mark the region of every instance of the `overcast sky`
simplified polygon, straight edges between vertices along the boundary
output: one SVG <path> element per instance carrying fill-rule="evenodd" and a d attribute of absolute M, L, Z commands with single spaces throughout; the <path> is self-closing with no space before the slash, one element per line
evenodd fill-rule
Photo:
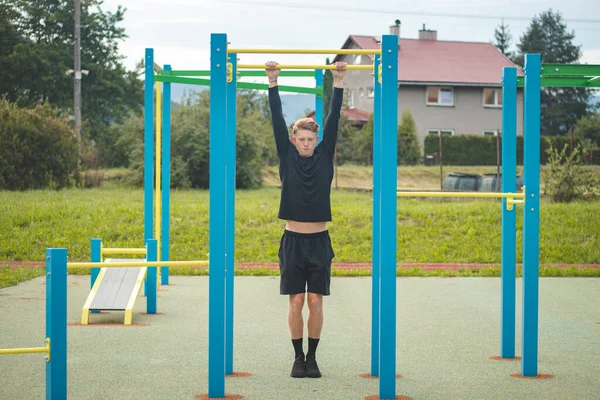
<path fill-rule="evenodd" d="M 146 46 L 154 48 L 156 63 L 171 64 L 174 69 L 209 69 L 210 33 L 227 33 L 231 47 L 340 48 L 350 34 L 378 36 L 389 33 L 389 27 L 396 18 L 401 20 L 401 38 L 417 38 L 419 30 L 425 22 L 427 28 L 438 31 L 438 40 L 476 41 L 483 42 L 493 41 L 494 30 L 504 17 L 513 37 L 512 46 L 514 47 L 534 16 L 551 8 L 561 12 L 569 30 L 575 32 L 574 44 L 581 45 L 583 56 L 580 62 L 600 64 L 600 16 L 598 12 L 598 0 L 476 0 L 431 0 L 426 2 L 377 0 L 364 1 L 354 0 L 330 0 L 326 2 L 312 0 L 104 0 L 103 11 L 114 11 L 119 4 L 127 8 L 123 25 L 129 37 L 120 47 L 128 69 L 132 69 L 137 61 L 142 60 Z M 324 55 L 239 55 L 242 63 L 262 63 L 269 59 L 275 59 L 281 63 L 312 64 L 324 64 Z"/>

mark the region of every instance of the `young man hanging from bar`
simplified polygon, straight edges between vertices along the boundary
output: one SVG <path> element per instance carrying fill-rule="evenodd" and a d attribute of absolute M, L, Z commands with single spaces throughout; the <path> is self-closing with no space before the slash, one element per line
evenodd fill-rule
<path fill-rule="evenodd" d="M 334 174 L 333 160 L 343 96 L 343 79 L 346 67 L 344 62 L 335 63 L 336 69 L 332 70 L 334 88 L 321 142 L 317 147 L 320 126 L 311 118 L 302 118 L 293 123 L 291 139 L 284 118 L 278 87 L 279 70 L 275 61 L 268 61 L 265 69 L 269 80 L 269 101 L 274 135 L 279 161 L 279 173 L 282 186 L 278 218 L 286 220 L 285 229 L 280 242 L 279 254 L 280 266 L 280 295 L 289 295 L 288 323 L 295 355 L 291 376 L 317 378 L 322 376 L 316 360 L 316 351 L 323 325 L 323 296 L 330 295 L 331 262 L 334 255 L 326 223 L 332 220 L 330 200 L 331 185 Z M 308 324 L 308 353 L 303 352 L 303 310 L 306 292 L 309 312 Z"/>

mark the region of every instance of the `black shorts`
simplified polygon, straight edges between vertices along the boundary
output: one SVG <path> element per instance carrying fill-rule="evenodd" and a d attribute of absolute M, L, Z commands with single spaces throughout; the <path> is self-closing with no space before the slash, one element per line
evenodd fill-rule
<path fill-rule="evenodd" d="M 330 291 L 331 261 L 335 257 L 328 231 L 308 234 L 294 232 L 285 230 L 281 239 L 279 253 L 280 279 L 280 294 L 284 295 L 304 293 L 306 292 L 329 295 Z"/>

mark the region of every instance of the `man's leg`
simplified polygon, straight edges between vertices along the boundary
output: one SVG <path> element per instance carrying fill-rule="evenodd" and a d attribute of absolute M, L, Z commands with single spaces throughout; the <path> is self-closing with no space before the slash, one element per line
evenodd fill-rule
<path fill-rule="evenodd" d="M 308 321 L 308 351 L 306 355 L 307 367 L 307 377 L 317 378 L 321 376 L 320 371 L 316 362 L 316 351 L 319 341 L 323 325 L 323 295 L 309 292 L 308 297 L 309 316 Z"/>
<path fill-rule="evenodd" d="M 290 333 L 292 340 L 297 339 L 301 339 L 303 336 L 303 317 L 302 312 L 305 300 L 305 296 L 304 292 L 299 294 L 295 294 L 289 295 L 289 303 L 288 322 Z M 310 293 L 309 298 L 310 300 Z"/>
<path fill-rule="evenodd" d="M 303 351 L 303 317 L 302 312 L 305 300 L 305 296 L 304 292 L 299 294 L 293 294 L 289 296 L 289 301 L 288 322 L 291 338 L 295 352 L 295 359 L 291 374 L 292 377 L 306 377 L 306 370 L 305 355 Z"/>
<path fill-rule="evenodd" d="M 309 338 L 319 339 L 320 337 L 323 325 L 323 295 L 315 293 L 308 293 L 308 305 L 309 309 L 308 328 L 308 334 Z"/>

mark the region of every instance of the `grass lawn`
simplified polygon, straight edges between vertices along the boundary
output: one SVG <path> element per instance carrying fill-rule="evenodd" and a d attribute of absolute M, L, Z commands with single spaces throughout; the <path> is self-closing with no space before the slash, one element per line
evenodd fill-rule
<path fill-rule="evenodd" d="M 3 261 L 43 261 L 46 247 L 68 247 L 70 261 L 85 261 L 89 259 L 90 238 L 102 238 L 105 247 L 143 247 L 143 191 L 110 184 L 100 189 L 52 191 L 0 192 L 0 286 L 15 280 L 21 281 L 34 272 L 9 272 L 15 268 L 3 268 Z M 499 200 L 437 199 L 416 199 L 400 198 L 398 202 L 398 246 L 397 259 L 399 263 L 455 263 L 500 264 L 501 232 L 501 205 Z M 540 264 L 600 264 L 600 201 L 553 204 L 542 200 L 540 231 Z M 284 224 L 277 217 L 279 189 L 268 186 L 260 190 L 238 191 L 236 195 L 236 262 L 277 262 L 277 251 Z M 336 255 L 334 263 L 369 263 L 371 258 L 371 192 L 334 189 L 332 193 L 333 222 L 329 226 Z M 171 260 L 202 260 L 208 257 L 208 191 L 196 190 L 174 191 L 171 196 Z M 412 176 L 414 183 L 421 181 L 420 189 L 434 189 L 432 182 L 440 174 L 431 167 L 405 167 L 401 176 Z M 371 179 L 367 167 L 349 166 L 339 173 L 339 183 L 352 176 L 363 184 Z M 522 211 L 518 206 L 517 261 L 521 263 Z M 406 269 L 398 274 L 425 276 L 433 272 Z M 258 270 L 238 271 L 242 274 L 274 274 L 278 271 Z M 353 275 L 366 273 L 352 270 L 335 273 Z M 547 270 L 548 275 L 559 276 L 565 272 Z M 467 271 L 468 276 L 482 276 L 483 272 Z M 492 268 L 484 273 L 493 276 L 500 274 Z M 204 273 L 181 270 L 180 273 Z"/>

